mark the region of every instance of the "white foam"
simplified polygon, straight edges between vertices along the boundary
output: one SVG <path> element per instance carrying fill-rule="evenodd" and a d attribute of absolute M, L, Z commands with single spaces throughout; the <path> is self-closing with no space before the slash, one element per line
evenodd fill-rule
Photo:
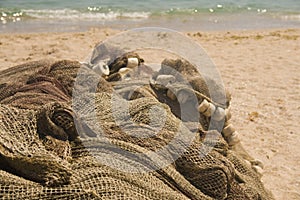
<path fill-rule="evenodd" d="M 148 18 L 150 16 L 150 12 L 134 12 L 130 13 L 124 13 L 123 12 L 122 17 L 133 18 Z"/>
<path fill-rule="evenodd" d="M 300 21 L 300 15 L 285 15 L 280 17 L 282 18 L 280 19 L 287 20 L 293 20 Z"/>
<path fill-rule="evenodd" d="M 112 11 L 106 12 L 82 12 L 75 10 L 68 9 L 52 10 L 46 10 L 48 9 L 40 10 L 33 10 L 30 9 L 26 10 L 21 10 L 24 12 L 29 16 L 34 18 L 43 19 L 59 19 L 64 20 L 62 19 L 73 20 L 80 20 L 78 19 L 85 20 L 112 20 L 125 17 L 123 18 L 141 19 L 145 19 L 149 17 L 151 13 L 145 12 L 116 12 Z"/>

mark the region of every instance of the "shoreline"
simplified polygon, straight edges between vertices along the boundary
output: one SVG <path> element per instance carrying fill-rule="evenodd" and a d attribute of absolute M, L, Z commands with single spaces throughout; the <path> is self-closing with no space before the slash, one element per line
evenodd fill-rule
<path fill-rule="evenodd" d="M 202 46 L 218 68 L 226 88 L 232 93 L 232 123 L 240 134 L 242 142 L 245 148 L 254 158 L 262 160 L 265 166 L 262 179 L 267 189 L 271 190 L 276 199 L 289 199 L 293 200 L 300 199 L 300 193 L 298 189 L 300 185 L 299 179 L 300 175 L 300 150 L 298 146 L 300 139 L 299 130 L 300 106 L 299 108 L 300 96 L 299 92 L 300 86 L 299 70 L 300 56 L 300 28 L 289 29 L 285 28 L 273 29 L 247 30 L 205 31 L 201 30 L 183 33 Z M 31 61 L 43 59 L 66 59 L 82 61 L 87 57 L 97 43 L 120 32 L 120 30 L 92 28 L 87 31 L 78 32 L 18 33 L 0 33 L 0 70 Z"/>
<path fill-rule="evenodd" d="M 14 22 L 10 21 L 8 22 L 0 21 L 0 33 L 27 33 L 60 32 L 78 32 L 87 31 L 93 28 L 104 29 L 113 29 L 121 31 L 141 27 L 156 27 L 158 26 L 184 32 L 197 31 L 210 31 L 243 30 L 277 29 L 296 28 L 300 28 L 300 16 L 293 18 L 284 18 L 284 16 L 280 16 L 269 14 L 247 13 L 241 12 L 239 13 L 216 13 L 212 14 L 206 13 L 202 13 L 191 15 L 182 14 L 177 16 L 167 15 L 131 18 L 124 17 L 113 19 L 82 19 L 78 18 L 70 19 L 31 19 L 16 21 Z"/>

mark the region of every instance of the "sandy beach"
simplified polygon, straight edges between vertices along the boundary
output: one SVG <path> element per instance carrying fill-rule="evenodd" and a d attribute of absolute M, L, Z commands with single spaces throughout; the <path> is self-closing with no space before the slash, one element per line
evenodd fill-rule
<path fill-rule="evenodd" d="M 236 31 L 210 32 L 190 32 L 185 34 L 200 44 L 206 51 L 215 63 L 219 70 L 226 88 L 232 93 L 232 104 L 233 124 L 240 134 L 243 145 L 250 154 L 264 163 L 264 171 L 262 179 L 266 187 L 271 190 L 276 199 L 300 199 L 300 168 L 300 150 L 299 146 L 300 138 L 299 130 L 300 106 L 300 29 L 278 29 L 274 30 Z M 72 33 L 43 33 L 9 34 L 0 34 L 0 70 L 5 69 L 26 62 L 42 59 L 54 59 L 58 60 L 65 59 L 83 61 L 95 45 L 120 31 L 109 29 L 90 29 L 89 31 Z"/>

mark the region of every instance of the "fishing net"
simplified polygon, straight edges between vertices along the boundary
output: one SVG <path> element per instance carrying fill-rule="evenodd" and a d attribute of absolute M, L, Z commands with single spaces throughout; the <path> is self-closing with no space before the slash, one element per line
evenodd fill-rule
<path fill-rule="evenodd" d="M 228 108 L 230 99 L 224 102 L 212 101 L 202 77 L 193 75 L 193 66 L 184 60 L 164 60 L 162 66 L 168 66 L 188 77 L 187 82 L 192 86 L 185 89 L 195 94 L 186 110 L 181 109 L 179 99 L 172 100 L 164 87 L 158 87 L 159 76 L 169 74 L 164 67 L 153 76 L 137 75 L 136 71 L 129 79 L 122 79 L 112 82 L 106 80 L 107 76 L 102 76 L 95 73 L 89 67 L 73 61 L 43 61 L 27 63 L 0 72 L 0 198 L 5 199 L 272 199 L 270 193 L 264 188 L 259 175 L 237 152 L 231 149 L 219 130 L 208 128 L 212 118 L 199 114 L 195 106 L 205 99 L 223 108 Z M 182 82 L 176 80 L 171 88 L 174 95 L 183 87 Z M 198 118 L 190 117 L 188 113 L 196 110 Z M 72 102 L 74 95 L 81 97 Z"/>

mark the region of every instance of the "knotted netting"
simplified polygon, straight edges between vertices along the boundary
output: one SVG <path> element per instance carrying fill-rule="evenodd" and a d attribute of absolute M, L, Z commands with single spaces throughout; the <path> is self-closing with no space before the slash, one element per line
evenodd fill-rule
<path fill-rule="evenodd" d="M 163 69 L 154 76 L 136 79 L 122 79 L 118 81 L 110 82 L 95 73 L 89 68 L 75 61 L 39 61 L 13 67 L 0 73 L 0 197 L 4 199 L 271 199 L 272 197 L 264 188 L 259 175 L 240 154 L 232 149 L 221 131 L 207 129 L 212 119 L 199 113 L 198 121 L 190 117 L 181 117 L 182 112 L 189 115 L 180 108 L 179 99 L 172 100 L 165 89 L 154 86 L 159 76 L 165 73 Z M 228 102 L 221 104 L 211 100 L 200 77 L 193 77 L 190 73 L 188 81 L 192 86 L 186 92 L 194 91 L 195 97 L 192 103 L 198 104 L 205 99 L 218 106 L 228 107 Z M 94 90 L 88 91 L 86 86 L 94 83 L 75 81 L 79 70 L 86 72 L 80 75 L 90 78 L 97 77 L 97 83 Z M 180 65 L 186 69 L 193 67 L 185 61 L 166 60 L 164 64 L 168 61 L 168 66 L 175 68 Z M 72 102 L 73 93 L 83 96 L 76 101 Z M 172 90 L 176 94 L 176 86 L 181 83 L 175 81 Z M 142 83 L 142 87 L 134 88 L 137 82 Z M 198 109 L 193 106 L 187 109 L 193 111 Z"/>

